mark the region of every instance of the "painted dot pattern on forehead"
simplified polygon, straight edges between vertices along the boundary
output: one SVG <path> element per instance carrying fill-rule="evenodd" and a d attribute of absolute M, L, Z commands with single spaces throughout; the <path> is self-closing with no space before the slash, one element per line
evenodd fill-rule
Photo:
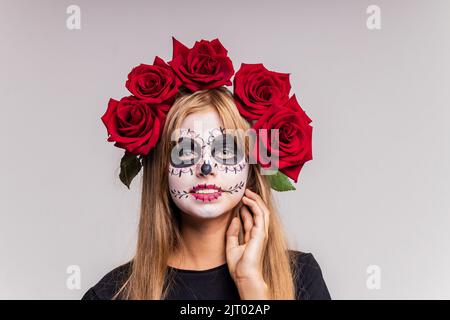
<path fill-rule="evenodd" d="M 201 141 L 202 145 L 204 144 L 204 140 L 202 136 L 200 134 L 189 128 L 187 129 L 179 129 L 179 138 L 187 137 Z"/>
<path fill-rule="evenodd" d="M 226 133 L 226 129 L 222 127 L 217 127 L 219 128 L 214 128 L 209 130 L 208 133 L 209 134 L 207 138 L 205 144 L 205 140 L 201 135 L 201 134 L 196 132 L 195 130 L 189 129 L 191 128 L 185 129 L 183 128 L 179 129 L 179 137 L 189 137 L 191 138 L 200 140 L 202 143 L 202 145 L 210 145 L 213 140 L 218 136 Z"/>

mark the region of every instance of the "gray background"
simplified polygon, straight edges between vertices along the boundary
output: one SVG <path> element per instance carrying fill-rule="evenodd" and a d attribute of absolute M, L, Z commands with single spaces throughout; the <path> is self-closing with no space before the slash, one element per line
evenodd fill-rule
<path fill-rule="evenodd" d="M 0 298 L 78 299 L 108 271 L 131 257 L 134 249 L 139 203 L 140 175 L 129 192 L 118 179 L 121 150 L 106 142 L 106 130 L 100 120 L 110 97 L 118 99 L 127 94 L 124 84 L 130 68 L 140 63 L 152 63 L 155 54 L 170 61 L 172 49 L 171 35 L 191 47 L 196 40 L 219 38 L 228 50 L 237 70 L 241 62 L 254 63 L 261 62 L 271 69 L 292 74 L 293 91 L 313 122 L 313 160 L 304 166 L 296 191 L 277 195 L 281 215 L 293 248 L 313 253 L 321 266 L 332 297 L 338 299 L 450 298 L 450 187 L 450 114 L 449 107 L 450 1 L 211 1 L 1 1 L 0 18 L 1 175 L 0 204 Z M 366 7 L 372 3 L 381 7 L 382 30 L 368 30 Z M 79 264 L 82 272 L 82 290 L 68 290 L 66 267 Z M 68 30 L 66 9 L 71 3 L 81 6 L 81 30 Z M 381 269 L 381 290 L 368 290 L 366 267 L 377 264 Z"/>

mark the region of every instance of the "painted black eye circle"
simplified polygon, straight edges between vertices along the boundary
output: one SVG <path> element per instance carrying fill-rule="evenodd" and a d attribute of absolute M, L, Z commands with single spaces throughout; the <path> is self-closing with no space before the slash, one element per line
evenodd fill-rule
<path fill-rule="evenodd" d="M 218 135 L 212 142 L 211 150 L 211 154 L 218 163 L 226 165 L 235 165 L 241 161 L 243 157 L 243 145 L 240 141 L 235 135 L 227 133 L 227 134 Z"/>
<path fill-rule="evenodd" d="M 191 166 L 197 163 L 201 157 L 202 149 L 200 144 L 195 140 L 191 138 L 187 137 L 181 137 L 172 149 L 171 152 L 170 162 L 173 167 L 178 168 L 182 168 Z"/>

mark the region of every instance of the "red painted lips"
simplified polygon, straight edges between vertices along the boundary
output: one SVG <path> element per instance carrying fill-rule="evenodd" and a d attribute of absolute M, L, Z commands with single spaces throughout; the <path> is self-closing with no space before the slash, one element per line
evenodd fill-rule
<path fill-rule="evenodd" d="M 221 196 L 223 191 L 222 190 L 222 189 L 214 184 L 199 184 L 191 189 L 190 192 L 194 197 L 197 200 L 205 202 L 209 202 L 215 200 Z"/>

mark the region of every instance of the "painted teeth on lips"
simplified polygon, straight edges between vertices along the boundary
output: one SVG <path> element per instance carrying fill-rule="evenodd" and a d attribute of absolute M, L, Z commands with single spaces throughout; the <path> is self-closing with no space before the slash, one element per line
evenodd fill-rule
<path fill-rule="evenodd" d="M 214 184 L 199 184 L 191 189 L 191 193 L 195 193 L 210 194 L 218 192 L 222 192 L 222 189 Z"/>
<path fill-rule="evenodd" d="M 214 185 L 215 184 L 211 185 L 202 184 L 196 186 L 192 188 L 191 192 L 197 201 L 198 200 L 204 202 L 210 202 L 215 200 L 221 196 L 222 194 L 222 190 L 221 188 Z"/>
<path fill-rule="evenodd" d="M 201 193 L 205 194 L 218 192 L 216 191 L 218 190 L 211 189 L 201 189 L 197 191 L 197 193 Z"/>

